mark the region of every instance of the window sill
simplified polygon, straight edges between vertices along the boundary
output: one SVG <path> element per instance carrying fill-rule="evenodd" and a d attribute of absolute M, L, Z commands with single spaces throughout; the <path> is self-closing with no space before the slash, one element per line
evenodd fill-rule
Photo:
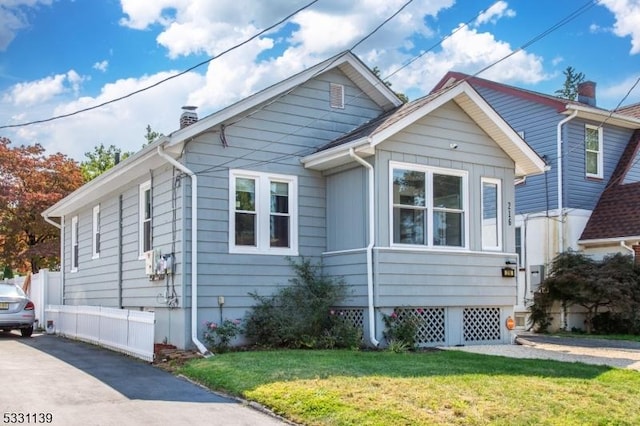
<path fill-rule="evenodd" d="M 231 246 L 229 250 L 229 254 L 242 254 L 265 255 L 292 256 L 298 256 L 298 249 L 277 249 L 263 250 L 256 248 Z"/>

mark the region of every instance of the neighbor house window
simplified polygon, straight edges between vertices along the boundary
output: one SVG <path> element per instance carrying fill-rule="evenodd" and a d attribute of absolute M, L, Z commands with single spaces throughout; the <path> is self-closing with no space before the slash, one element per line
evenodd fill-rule
<path fill-rule="evenodd" d="M 516 227 L 515 230 L 515 246 L 516 252 L 518 255 L 518 259 L 519 267 L 524 267 L 524 257 L 522 241 L 522 227 Z"/>
<path fill-rule="evenodd" d="M 78 241 L 79 239 L 79 235 L 78 216 L 73 216 L 71 223 L 71 272 L 77 272 L 78 268 L 79 260 L 79 245 Z"/>
<path fill-rule="evenodd" d="M 589 125 L 585 125 L 585 153 L 586 175 L 588 177 L 603 178 L 603 136 L 602 127 L 600 127 Z"/>
<path fill-rule="evenodd" d="M 140 185 L 139 190 L 139 236 L 140 252 L 142 254 L 152 249 L 152 209 L 151 186 L 151 182 L 148 181 Z"/>
<path fill-rule="evenodd" d="M 100 206 L 96 205 L 93 209 L 93 253 L 92 258 L 94 259 L 99 258 L 100 252 Z"/>
<path fill-rule="evenodd" d="M 391 163 L 392 228 L 393 244 L 420 245 L 430 247 L 467 247 L 467 178 L 467 173 L 463 171 L 436 168 L 398 163 Z"/>
<path fill-rule="evenodd" d="M 230 191 L 229 198 L 231 202 L 229 222 L 229 251 L 235 253 L 260 253 L 264 254 L 297 255 L 297 178 L 293 176 L 271 174 L 238 170 L 230 170 Z"/>
<path fill-rule="evenodd" d="M 481 178 L 481 185 L 482 211 L 482 245 L 484 250 L 500 250 L 502 246 L 502 228 L 501 223 L 502 219 L 501 210 L 501 182 L 499 179 Z"/>

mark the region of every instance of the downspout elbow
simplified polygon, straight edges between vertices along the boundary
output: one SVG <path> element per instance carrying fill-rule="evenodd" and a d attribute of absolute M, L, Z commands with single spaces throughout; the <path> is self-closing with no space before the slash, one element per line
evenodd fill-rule
<path fill-rule="evenodd" d="M 198 237 L 198 186 L 197 175 L 191 170 L 181 163 L 177 161 L 166 153 L 161 144 L 157 148 L 158 155 L 172 165 L 188 175 L 191 180 L 192 199 L 191 236 L 191 331 L 191 339 L 201 353 L 205 356 L 211 356 L 211 353 L 197 337 L 197 329 L 198 323 L 197 318 L 198 302 L 197 304 L 198 292 L 198 251 L 197 247 Z"/>
<path fill-rule="evenodd" d="M 62 225 L 54 221 L 47 215 L 44 215 L 43 213 L 43 217 L 46 222 L 52 225 L 58 229 L 62 229 Z"/>
<path fill-rule="evenodd" d="M 374 199 L 375 192 L 374 185 L 374 167 L 356 154 L 353 148 L 349 148 L 349 156 L 354 160 L 366 168 L 368 172 L 368 208 L 369 212 L 368 225 L 368 243 L 366 248 L 367 264 L 367 284 L 369 320 L 369 338 L 371 343 L 377 348 L 380 344 L 376 337 L 375 316 L 375 310 L 373 294 L 374 287 L 373 278 L 373 257 L 372 253 L 375 242 L 375 219 L 374 210 L 375 206 Z"/>

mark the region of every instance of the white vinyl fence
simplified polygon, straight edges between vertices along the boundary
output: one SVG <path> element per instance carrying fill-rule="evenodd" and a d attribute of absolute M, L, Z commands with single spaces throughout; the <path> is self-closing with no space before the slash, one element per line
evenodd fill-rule
<path fill-rule="evenodd" d="M 39 273 L 31 275 L 30 285 L 28 286 L 27 293 L 35 305 L 35 314 L 37 322 L 36 328 L 44 328 L 47 322 L 46 309 L 46 305 L 57 305 L 62 304 L 62 289 L 61 276 L 60 272 L 52 272 L 46 269 L 41 269 Z M 22 287 L 25 285 L 25 276 L 20 276 L 15 278 L 4 280 Z"/>
<path fill-rule="evenodd" d="M 106 347 L 147 361 L 153 361 L 154 351 L 154 342 L 155 314 L 152 312 L 134 311 L 122 309 L 93 306 L 49 305 L 46 310 L 48 320 L 47 331 Z"/>

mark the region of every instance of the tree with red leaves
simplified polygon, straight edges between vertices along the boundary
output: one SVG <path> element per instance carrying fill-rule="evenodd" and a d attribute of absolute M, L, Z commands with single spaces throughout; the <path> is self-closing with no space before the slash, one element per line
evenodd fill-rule
<path fill-rule="evenodd" d="M 83 177 L 78 163 L 65 155 L 58 153 L 47 156 L 43 147 L 38 144 L 31 146 L 12 146 L 9 139 L 0 136 L 0 262 L 10 266 L 15 270 L 22 272 L 30 271 L 36 273 L 43 267 L 54 269 L 59 266 L 59 230 L 44 220 L 40 213 L 83 184 Z"/>

